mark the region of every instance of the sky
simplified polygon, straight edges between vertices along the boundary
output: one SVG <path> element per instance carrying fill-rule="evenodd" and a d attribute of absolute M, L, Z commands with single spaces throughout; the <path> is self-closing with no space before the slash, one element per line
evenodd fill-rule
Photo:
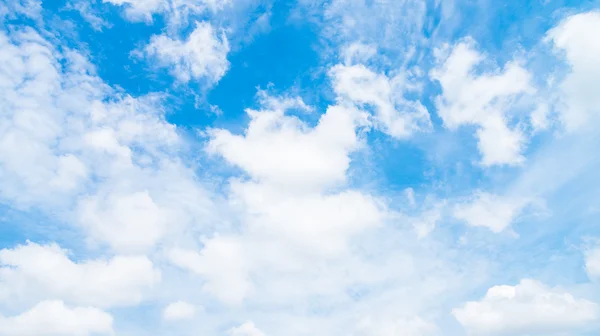
<path fill-rule="evenodd" d="M 0 0 L 0 336 L 333 336 L 589 336 L 600 334 L 600 7 L 599 1 L 375 0 Z"/>

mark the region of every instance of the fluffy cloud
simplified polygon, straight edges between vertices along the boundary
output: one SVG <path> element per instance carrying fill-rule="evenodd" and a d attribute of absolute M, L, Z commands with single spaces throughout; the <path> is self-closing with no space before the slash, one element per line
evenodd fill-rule
<path fill-rule="evenodd" d="M 170 231 L 176 231 L 189 224 L 198 223 L 199 216 L 205 216 L 204 210 L 208 200 L 193 171 L 185 165 L 179 157 L 183 142 L 174 126 L 165 121 L 160 95 L 151 95 L 135 98 L 122 94 L 107 85 L 94 74 L 94 69 L 81 54 L 66 49 L 61 53 L 33 30 L 23 28 L 8 35 L 0 33 L 0 57 L 5 60 L 0 66 L 0 86 L 4 94 L 0 97 L 2 116 L 0 120 L 0 181 L 3 187 L 0 193 L 1 200 L 23 210 L 32 207 L 50 212 L 61 221 L 68 221 L 89 232 L 88 240 L 93 243 L 105 244 L 121 251 L 133 252 L 149 249 Z"/>
<path fill-rule="evenodd" d="M 229 335 L 234 336 L 265 336 L 265 334 L 256 327 L 253 322 L 249 321 L 248 321 L 239 326 L 233 328 L 229 330 Z"/>
<path fill-rule="evenodd" d="M 365 317 L 358 322 L 357 331 L 354 335 L 357 336 L 393 336 L 397 335 L 410 336 L 420 336 L 433 335 L 436 331 L 436 327 L 418 317 L 406 318 L 381 318 Z"/>
<path fill-rule="evenodd" d="M 521 212 L 522 210 L 533 202 L 530 198 L 500 196 L 484 192 L 479 192 L 468 202 L 456 205 L 453 212 L 455 218 L 465 221 L 468 225 L 476 227 L 485 227 L 496 233 L 501 232 L 508 228 Z"/>
<path fill-rule="evenodd" d="M 361 64 L 357 65 L 337 65 L 332 68 L 329 73 L 333 83 L 333 87 L 341 103 L 351 103 L 359 107 L 370 106 L 375 110 L 374 119 L 375 126 L 391 136 L 399 138 L 406 138 L 419 131 L 429 130 L 431 126 L 428 110 L 418 101 L 411 101 L 404 98 L 406 87 L 405 78 L 401 75 L 389 79 L 386 75 L 376 73 Z M 369 52 L 354 49 L 351 53 L 355 56 L 345 56 L 349 58 L 355 57 L 357 52 L 362 53 Z"/>
<path fill-rule="evenodd" d="M 343 188 L 350 161 L 349 154 L 360 146 L 357 130 L 364 122 L 364 114 L 354 108 L 330 106 L 313 128 L 285 113 L 290 109 L 308 109 L 299 99 L 270 97 L 261 92 L 262 110 L 248 110 L 251 120 L 244 135 L 235 135 L 224 129 L 209 130 L 210 140 L 207 148 L 209 152 L 222 156 L 226 161 L 243 169 L 250 180 L 230 179 L 228 201 L 241 223 L 238 233 L 226 233 L 205 239 L 200 251 L 175 249 L 168 254 L 174 264 L 207 279 L 203 289 L 228 304 L 238 304 L 251 297 L 280 276 L 286 277 L 302 270 L 303 266 L 315 261 L 335 260 L 350 254 L 350 239 L 360 233 L 378 227 L 386 218 L 386 206 L 376 198 L 357 191 Z M 267 269 L 272 278 L 264 277 Z"/>
<path fill-rule="evenodd" d="M 561 120 L 569 131 L 574 131 L 592 125 L 589 121 L 600 116 L 600 97 L 595 89 L 600 73 L 600 43 L 590 32 L 600 30 L 600 12 L 595 11 L 570 16 L 563 21 L 548 33 L 547 39 L 553 43 L 558 52 L 564 55 L 571 69 L 559 86 L 562 106 L 558 107 Z"/>
<path fill-rule="evenodd" d="M 163 313 L 163 319 L 170 321 L 183 320 L 188 320 L 193 318 L 196 314 L 197 310 L 196 306 L 186 302 L 182 301 L 178 301 L 169 304 L 164 308 Z"/>
<path fill-rule="evenodd" d="M 357 149 L 359 145 L 359 139 L 355 130 L 361 123 L 362 114 L 356 109 L 337 106 L 329 107 L 326 113 L 321 116 L 317 127 L 311 128 L 296 117 L 285 115 L 285 110 L 293 108 L 307 109 L 301 101 L 293 100 L 270 100 L 265 101 L 266 107 L 260 111 L 246 110 L 251 120 L 244 135 L 235 135 L 224 129 L 214 129 L 209 131 L 211 138 L 207 148 L 210 153 L 219 154 L 229 162 L 243 169 L 254 179 L 260 182 L 279 185 L 295 189 L 317 189 L 343 183 L 345 179 L 345 173 L 350 164 L 349 153 Z"/>
<path fill-rule="evenodd" d="M 227 304 L 234 305 L 239 305 L 243 299 L 247 297 L 252 289 L 248 277 L 249 259 L 243 245 L 239 238 L 231 237 L 215 237 L 205 243 L 203 249 L 199 252 L 178 248 L 169 251 L 168 258 L 174 265 L 192 272 L 203 277 L 207 280 L 203 288 L 207 292 Z"/>
<path fill-rule="evenodd" d="M 524 159 L 523 153 L 528 137 L 516 126 L 508 124 L 515 117 L 511 115 L 511 109 L 517 108 L 518 99 L 525 95 L 533 94 L 535 90 L 531 85 L 531 74 L 516 62 L 508 62 L 503 69 L 497 69 L 488 73 L 476 74 L 474 69 L 484 61 L 485 56 L 475 50 L 474 43 L 470 40 L 466 40 L 452 47 L 450 51 L 446 50 L 438 50 L 438 57 L 441 63 L 438 67 L 431 71 L 431 77 L 440 82 L 443 94 L 436 99 L 436 105 L 439 115 L 447 128 L 453 130 L 463 125 L 477 125 L 478 146 L 482 156 L 481 162 L 484 166 L 499 165 L 517 165 L 523 163 Z"/>
<path fill-rule="evenodd" d="M 596 304 L 586 300 L 576 298 L 569 293 L 559 289 L 550 288 L 537 281 L 525 279 L 515 286 L 496 286 L 489 289 L 483 299 L 466 303 L 464 307 L 453 309 L 453 315 L 472 335 L 545 335 L 564 332 L 573 333 L 598 319 L 600 312 Z"/>
<path fill-rule="evenodd" d="M 4 317 L 0 314 L 0 335 L 13 336 L 70 336 L 103 335 L 113 335 L 112 327 L 113 319 L 110 315 L 96 308 L 87 308 L 79 307 L 71 308 L 67 306 L 61 301 L 42 301 L 28 311 L 16 316 L 10 317 Z"/>
<path fill-rule="evenodd" d="M 104 307 L 136 305 L 144 299 L 145 294 L 159 282 L 161 277 L 159 272 L 148 258 L 141 256 L 117 256 L 107 260 L 100 259 L 75 262 L 69 259 L 67 251 L 54 244 L 50 245 L 40 245 L 32 243 L 13 248 L 0 250 L 0 298 L 5 301 L 18 302 L 36 300 L 40 298 L 51 299 L 58 299 L 78 305 L 90 305 Z"/>
<path fill-rule="evenodd" d="M 147 57 L 157 62 L 159 66 L 169 68 L 171 73 L 181 82 L 187 82 L 193 79 L 197 81 L 203 80 L 210 84 L 216 83 L 225 74 L 229 67 L 227 56 L 229 49 L 228 41 L 224 33 L 220 37 L 209 22 L 197 22 L 195 28 L 191 33 L 186 40 L 180 40 L 172 39 L 165 35 L 159 35 L 153 36 L 149 44 L 145 47 L 143 51 Z"/>

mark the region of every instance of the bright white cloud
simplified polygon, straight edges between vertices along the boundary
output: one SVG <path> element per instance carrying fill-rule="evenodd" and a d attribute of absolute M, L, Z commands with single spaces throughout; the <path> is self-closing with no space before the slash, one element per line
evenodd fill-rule
<path fill-rule="evenodd" d="M 455 206 L 453 214 L 455 218 L 465 221 L 469 225 L 475 227 L 485 227 L 496 233 L 501 232 L 510 227 L 511 223 L 517 218 L 524 208 L 531 204 L 532 200 L 527 198 L 517 197 L 500 196 L 484 192 L 477 192 L 470 201 Z"/>
<path fill-rule="evenodd" d="M 350 164 L 349 153 L 357 149 L 359 145 L 359 139 L 355 131 L 361 122 L 361 113 L 355 109 L 338 106 L 329 107 L 326 113 L 322 115 L 317 126 L 312 129 L 296 117 L 285 115 L 285 109 L 296 108 L 307 109 L 303 102 L 295 100 L 278 100 L 269 102 L 263 111 L 247 110 L 251 120 L 244 135 L 235 135 L 224 129 L 214 129 L 209 132 L 211 139 L 208 145 L 208 151 L 222 156 L 229 162 L 243 169 L 254 179 L 261 182 L 283 186 L 295 189 L 317 189 L 344 183 L 345 173 Z"/>
<path fill-rule="evenodd" d="M 566 333 L 575 333 L 596 320 L 600 317 L 600 311 L 596 304 L 584 299 L 579 299 L 564 290 L 549 287 L 537 281 L 525 279 L 515 286 L 496 286 L 489 289 L 483 299 L 466 303 L 463 307 L 454 309 L 453 314 L 460 323 L 473 335 L 544 335 Z"/>
<path fill-rule="evenodd" d="M 559 53 L 564 55 L 571 70 L 559 85 L 562 106 L 558 107 L 560 117 L 567 129 L 571 131 L 591 127 L 595 123 L 590 121 L 600 116 L 600 96 L 596 90 L 598 78 L 600 78 L 600 41 L 591 33 L 600 30 L 600 12 L 595 11 L 570 16 L 549 32 L 547 38 L 552 42 Z"/>
<path fill-rule="evenodd" d="M 82 55 L 68 49 L 60 53 L 32 29 L 15 30 L 10 36 L 0 32 L 0 84 L 3 93 L 0 97 L 0 182 L 3 186 L 0 195 L 1 200 L 18 208 L 36 207 L 58 216 L 59 220 L 69 221 L 91 233 L 87 238 L 91 243 L 107 245 L 121 251 L 136 252 L 150 248 L 166 235 L 210 217 L 205 212 L 208 199 L 193 170 L 184 165 L 179 158 L 183 141 L 174 126 L 165 121 L 160 96 L 154 95 L 134 98 L 121 94 L 108 86 L 94 74 L 94 69 Z"/>
<path fill-rule="evenodd" d="M 478 146 L 482 156 L 481 164 L 485 166 L 500 165 L 517 165 L 523 163 L 525 159 L 522 153 L 528 139 L 525 133 L 510 121 L 515 119 L 513 110 L 517 107 L 518 99 L 525 95 L 533 94 L 535 90 L 531 85 L 531 74 L 516 62 L 508 62 L 503 69 L 496 69 L 490 72 L 477 74 L 474 69 L 485 60 L 485 56 L 475 50 L 474 43 L 470 40 L 466 40 L 452 47 L 450 51 L 446 50 L 438 50 L 438 57 L 441 64 L 430 73 L 431 77 L 440 82 L 442 89 L 442 94 L 437 98 L 436 103 L 438 113 L 447 128 L 453 130 L 463 125 L 477 125 Z"/>
<path fill-rule="evenodd" d="M 230 179 L 228 201 L 241 224 L 239 233 L 223 234 L 205 240 L 200 251 L 175 249 L 169 254 L 170 260 L 176 265 L 199 275 L 207 281 L 203 289 L 228 304 L 238 304 L 250 298 L 256 299 L 257 292 L 281 276 L 303 272 L 303 266 L 317 260 L 324 261 L 342 258 L 350 253 L 350 240 L 362 232 L 377 228 L 386 218 L 386 206 L 376 198 L 357 191 L 344 189 L 330 193 L 331 187 L 343 187 L 350 162 L 349 154 L 360 146 L 357 130 L 364 122 L 364 114 L 353 108 L 331 105 L 312 128 L 299 119 L 285 114 L 290 109 L 309 109 L 301 100 L 290 98 L 276 98 L 260 94 L 263 110 L 249 110 L 250 122 L 244 135 L 235 135 L 224 129 L 209 130 L 210 139 L 208 150 L 212 153 L 221 155 L 226 161 L 243 169 L 251 180 Z M 274 278 L 265 278 L 267 270 Z"/>
<path fill-rule="evenodd" d="M 224 237 L 216 237 L 207 241 L 200 252 L 178 248 L 169 251 L 168 258 L 174 265 L 187 270 L 204 277 L 207 281 L 203 288 L 207 292 L 229 305 L 238 305 L 248 296 L 252 289 L 247 273 L 250 266 L 248 255 L 249 251 L 244 251 L 244 247 L 238 238 Z"/>
<path fill-rule="evenodd" d="M 404 98 L 406 87 L 405 78 L 401 75 L 391 78 L 374 72 L 363 65 L 335 65 L 329 73 L 333 83 L 333 88 L 336 93 L 341 104 L 350 103 L 360 107 L 371 106 L 375 111 L 373 118 L 375 126 L 391 136 L 399 138 L 406 138 L 417 132 L 431 129 L 431 124 L 428 111 L 419 101 L 411 101 Z M 357 52 L 365 54 L 370 51 L 355 48 L 349 52 L 354 56 Z"/>
<path fill-rule="evenodd" d="M 176 77 L 178 81 L 186 83 L 192 80 L 198 81 L 202 80 L 206 81 L 209 85 L 218 82 L 220 78 L 224 76 L 229 67 L 229 63 L 227 59 L 227 55 L 229 51 L 229 45 L 226 37 L 224 33 L 219 35 L 209 22 L 197 22 L 195 28 L 191 33 L 186 40 L 181 40 L 173 39 L 165 35 L 157 35 L 153 36 L 149 44 L 145 46 L 143 51 L 150 60 L 156 60 L 159 66 L 169 68 L 170 72 Z"/>
<path fill-rule="evenodd" d="M 115 250 L 146 250 L 154 245 L 165 232 L 167 221 L 166 214 L 152 199 L 147 192 L 136 192 L 128 195 L 109 194 L 107 199 L 101 199 L 96 196 L 82 200 L 79 204 L 79 214 L 81 223 L 88 226 L 93 235 L 102 241 L 108 241 Z"/>
<path fill-rule="evenodd" d="M 152 21 L 152 14 L 163 11 L 169 8 L 168 1 L 164 0 L 103 0 L 103 2 L 107 2 L 119 6 L 124 6 L 126 15 L 133 20 L 139 20 Z"/>
<path fill-rule="evenodd" d="M 256 327 L 253 322 L 249 321 L 248 321 L 239 326 L 233 328 L 229 330 L 229 335 L 232 336 L 265 336 L 265 334 Z"/>
<path fill-rule="evenodd" d="M 178 301 L 169 304 L 164 308 L 163 313 L 163 319 L 168 321 L 187 320 L 194 318 L 197 312 L 197 307 L 187 302 L 183 301 Z"/>
<path fill-rule="evenodd" d="M 59 298 L 66 302 L 78 305 L 90 305 L 104 307 L 138 305 L 150 290 L 159 283 L 161 276 L 159 272 L 148 258 L 143 256 L 117 256 L 107 260 L 101 259 L 76 262 L 70 260 L 67 251 L 54 244 L 50 245 L 40 245 L 33 243 L 28 243 L 14 248 L 0 250 L 0 298 L 6 302 L 28 302 L 42 298 L 52 299 Z"/>
<path fill-rule="evenodd" d="M 112 316 L 98 309 L 87 307 L 79 307 L 71 308 L 67 306 L 61 301 L 43 301 L 38 304 L 29 310 L 19 315 L 10 317 L 4 317 L 0 314 L 0 335 L 13 336 L 76 336 L 99 335 L 113 335 L 113 330 L 112 328 L 113 320 Z"/>

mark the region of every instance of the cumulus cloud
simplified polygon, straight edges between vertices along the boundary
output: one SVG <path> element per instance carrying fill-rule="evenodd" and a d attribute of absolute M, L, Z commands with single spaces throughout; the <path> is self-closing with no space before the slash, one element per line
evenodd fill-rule
<path fill-rule="evenodd" d="M 75 336 L 98 335 L 113 335 L 113 330 L 112 328 L 113 320 L 112 316 L 98 309 L 89 307 L 78 307 L 72 308 L 67 306 L 61 301 L 44 301 L 39 303 L 29 310 L 19 315 L 10 317 L 4 317 L 0 314 L 0 335 L 13 336 Z"/>
<path fill-rule="evenodd" d="M 240 325 L 229 330 L 229 335 L 234 336 L 265 336 L 265 334 L 256 327 L 253 322 L 249 321 Z"/>
<path fill-rule="evenodd" d="M 3 187 L 0 193 L 2 201 L 21 209 L 34 207 L 52 214 L 60 221 L 68 221 L 89 232 L 88 241 L 95 244 L 105 244 L 121 251 L 134 252 L 150 248 L 167 234 L 167 217 L 170 232 L 196 221 L 209 202 L 193 171 L 181 161 L 180 152 L 183 142 L 175 127 L 165 120 L 160 95 L 151 95 L 135 98 L 123 94 L 105 84 L 94 72 L 93 68 L 81 54 L 68 49 L 60 52 L 44 38 L 31 29 L 22 29 L 9 34 L 0 33 L 0 57 L 5 60 L 0 66 L 0 84 L 3 94 L 0 98 L 2 115 L 0 119 L 0 181 Z M 182 197 L 191 201 L 181 202 Z"/>
<path fill-rule="evenodd" d="M 194 273 L 206 279 L 206 283 L 203 288 L 207 292 L 211 294 L 223 302 L 230 305 L 239 305 L 251 292 L 252 286 L 248 278 L 249 259 L 248 256 L 249 251 L 245 251 L 243 244 L 238 237 L 216 237 L 207 241 L 200 252 L 192 250 L 179 248 L 175 248 L 168 252 L 168 259 L 175 265 L 181 268 Z"/>
<path fill-rule="evenodd" d="M 303 102 L 294 100 L 269 101 L 265 109 L 259 111 L 248 109 L 247 113 L 251 120 L 244 135 L 235 135 L 224 129 L 213 129 L 209 131 L 211 139 L 207 148 L 210 153 L 219 154 L 229 162 L 241 168 L 257 181 L 297 189 L 317 189 L 343 183 L 350 161 L 348 154 L 359 147 L 359 138 L 356 133 L 356 129 L 361 123 L 362 115 L 358 110 L 339 106 L 329 107 L 326 113 L 321 116 L 317 127 L 311 128 L 296 117 L 285 115 L 287 109 L 296 108 L 307 109 Z"/>
<path fill-rule="evenodd" d="M 361 64 L 355 65 L 337 65 L 330 69 L 329 74 L 333 83 L 333 88 L 337 95 L 338 100 L 342 103 L 350 103 L 362 107 L 369 106 L 373 108 L 375 112 L 373 118 L 375 126 L 391 136 L 399 138 L 406 138 L 420 131 L 425 131 L 431 129 L 431 123 L 427 109 L 418 101 L 404 99 L 406 84 L 402 75 L 390 78 L 383 74 L 378 74 Z M 353 50 L 351 54 L 362 53 L 368 53 L 368 50 Z"/>
<path fill-rule="evenodd" d="M 150 60 L 155 60 L 159 66 L 167 68 L 178 81 L 185 83 L 191 80 L 199 81 L 203 80 L 210 84 L 218 82 L 220 78 L 224 76 L 229 67 L 229 63 L 227 59 L 227 55 L 229 51 L 229 45 L 226 37 L 224 33 L 219 35 L 209 22 L 197 22 L 195 28 L 185 40 L 172 39 L 166 35 L 157 35 L 153 36 L 149 44 L 145 46 L 143 51 Z"/>
<path fill-rule="evenodd" d="M 447 128 L 453 130 L 463 125 L 473 125 L 477 126 L 478 147 L 482 156 L 481 162 L 483 166 L 502 165 L 518 165 L 523 163 L 525 158 L 522 153 L 527 143 L 527 136 L 514 122 L 510 123 L 513 118 L 510 110 L 515 108 L 519 98 L 536 92 L 531 83 L 531 74 L 517 62 L 513 61 L 508 63 L 501 69 L 495 69 L 489 72 L 475 73 L 475 67 L 480 65 L 485 60 L 485 56 L 476 50 L 473 41 L 465 40 L 447 50 L 438 50 L 439 66 L 431 71 L 430 76 L 441 84 L 442 93 L 436 100 L 437 111 Z"/>
<path fill-rule="evenodd" d="M 351 152 L 360 146 L 357 130 L 364 121 L 364 114 L 354 108 L 330 106 L 313 127 L 286 113 L 290 109 L 309 109 L 298 99 L 286 97 L 279 98 L 261 95 L 262 110 L 248 110 L 250 122 L 244 134 L 236 135 L 225 129 L 209 129 L 210 140 L 207 149 L 211 153 L 222 156 L 227 162 L 243 169 L 250 179 L 232 178 L 229 183 L 228 202 L 241 223 L 238 233 L 226 233 L 205 239 L 199 251 L 175 249 L 169 253 L 169 259 L 176 265 L 206 279 L 204 290 L 228 304 L 239 304 L 250 297 L 256 299 L 257 292 L 281 276 L 302 272 L 303 266 L 315 261 L 336 260 L 350 253 L 350 240 L 361 232 L 376 228 L 386 219 L 386 206 L 375 197 L 344 187 Z M 266 277 L 266 269 L 273 278 Z"/>
<path fill-rule="evenodd" d="M 168 321 L 187 320 L 194 318 L 197 312 L 197 307 L 187 302 L 183 301 L 178 301 L 171 303 L 164 308 L 163 313 L 163 319 Z"/>
<path fill-rule="evenodd" d="M 484 192 L 477 192 L 470 201 L 455 205 L 453 213 L 455 218 L 465 221 L 469 225 L 475 227 L 485 227 L 496 233 L 501 232 L 510 227 L 511 224 L 528 205 L 532 204 L 533 200 L 528 198 L 519 197 L 501 196 Z"/>
<path fill-rule="evenodd" d="M 89 305 L 101 307 L 126 306 L 139 304 L 150 290 L 159 283 L 161 276 L 159 270 L 155 269 L 151 261 L 146 256 L 117 256 L 107 260 L 100 259 L 75 262 L 69 259 L 69 251 L 62 249 L 57 244 L 45 245 L 40 245 L 33 243 L 29 243 L 10 249 L 0 249 L 0 299 L 15 304 L 19 302 L 28 302 L 42 298 L 52 299 L 57 298 L 76 305 Z"/>
<path fill-rule="evenodd" d="M 569 132 L 587 128 L 591 121 L 600 116 L 600 98 L 595 89 L 600 73 L 600 43 L 590 32 L 600 30 L 600 12 L 594 11 L 569 16 L 556 27 L 549 31 L 546 39 L 552 42 L 558 53 L 564 55 L 569 66 L 570 70 L 564 79 L 559 85 L 560 91 L 560 98 L 562 105 L 558 107 L 560 118 Z"/>
<path fill-rule="evenodd" d="M 563 332 L 574 333 L 598 319 L 600 312 L 596 304 L 584 299 L 580 299 L 563 290 L 555 288 L 550 288 L 540 282 L 533 280 L 525 279 L 515 286 L 495 286 L 489 289 L 484 297 L 479 301 L 473 301 L 466 303 L 463 307 L 454 309 L 452 313 L 461 324 L 473 335 L 540 335 L 557 334 Z"/>

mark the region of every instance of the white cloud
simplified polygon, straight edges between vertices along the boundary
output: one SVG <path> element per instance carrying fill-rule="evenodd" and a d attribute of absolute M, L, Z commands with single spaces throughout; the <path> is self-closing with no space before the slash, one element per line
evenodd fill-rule
<path fill-rule="evenodd" d="M 256 327 L 253 322 L 249 321 L 248 321 L 239 326 L 233 328 L 229 330 L 229 335 L 232 336 L 265 336 L 265 334 Z"/>
<path fill-rule="evenodd" d="M 28 243 L 14 248 L 0 250 L 0 298 L 6 302 L 27 302 L 41 298 L 52 299 L 58 298 L 64 301 L 78 305 L 89 305 L 105 307 L 137 305 L 144 299 L 146 294 L 160 282 L 161 275 L 148 258 L 143 256 L 117 256 L 107 260 L 101 259 L 76 262 L 69 259 L 67 251 L 54 244 L 50 245 L 40 245 L 33 243 Z"/>
<path fill-rule="evenodd" d="M 184 301 L 178 301 L 169 304 L 164 308 L 163 313 L 163 319 L 170 321 L 184 320 L 188 320 L 194 318 L 197 312 L 196 306 Z"/>
<path fill-rule="evenodd" d="M 120 195 L 115 193 L 108 195 L 107 199 L 100 199 L 96 196 L 81 200 L 79 204 L 79 221 L 88 228 L 92 235 L 102 241 L 107 241 L 116 250 L 146 250 L 154 245 L 163 236 L 167 223 L 166 213 L 154 202 L 147 192 L 135 192 L 130 194 Z"/>
<path fill-rule="evenodd" d="M 9 317 L 4 317 L 0 314 L 0 335 L 13 336 L 68 336 L 105 335 L 113 335 L 112 325 L 113 321 L 112 316 L 98 309 L 89 307 L 79 307 L 71 308 L 67 306 L 61 301 L 44 301 L 39 303 L 28 311 L 17 316 Z"/>
<path fill-rule="evenodd" d="M 425 20 L 427 5 L 421 1 L 409 0 L 401 0 L 392 2 L 386 1 L 354 0 L 335 0 L 324 2 L 309 0 L 300 0 L 299 3 L 320 10 L 316 14 L 323 19 L 321 33 L 330 40 L 341 44 L 358 41 L 375 44 L 388 50 L 401 51 L 394 53 L 394 57 L 402 58 L 406 56 L 406 52 L 419 42 Z"/>
<path fill-rule="evenodd" d="M 252 287 L 247 275 L 249 264 L 248 255 L 249 251 L 244 251 L 243 246 L 238 238 L 224 237 L 216 237 L 207 241 L 200 252 L 178 248 L 169 251 L 168 256 L 169 260 L 175 265 L 182 268 L 204 277 L 207 281 L 203 288 L 203 290 L 213 295 L 221 301 L 231 305 L 239 305 L 243 299 L 247 297 L 251 291 Z"/>
<path fill-rule="evenodd" d="M 359 139 L 355 130 L 360 124 L 361 113 L 355 109 L 338 106 L 329 107 L 326 113 L 322 115 L 317 126 L 311 129 L 298 118 L 285 115 L 285 109 L 296 108 L 307 109 L 303 102 L 294 100 L 276 100 L 268 103 L 263 111 L 246 110 L 251 119 L 244 135 L 235 135 L 224 129 L 214 129 L 209 132 L 211 139 L 207 148 L 209 152 L 221 155 L 229 162 L 245 170 L 251 177 L 260 182 L 279 185 L 295 189 L 317 189 L 343 183 L 350 161 L 348 154 L 359 147 Z"/>
<path fill-rule="evenodd" d="M 151 248 L 167 235 L 183 230 L 188 225 L 198 225 L 211 217 L 205 211 L 210 203 L 193 170 L 184 164 L 181 159 L 184 142 L 173 125 L 166 122 L 160 95 L 151 95 L 135 98 L 122 94 L 107 85 L 95 75 L 93 68 L 81 54 L 68 49 L 60 52 L 32 29 L 22 29 L 9 34 L 0 33 L 0 86 L 3 94 L 0 98 L 0 182 L 2 186 L 0 196 L 3 202 L 22 209 L 35 207 L 55 217 L 60 221 L 67 221 L 92 234 L 87 237 L 90 243 L 106 244 L 121 251 L 137 252 Z"/>
<path fill-rule="evenodd" d="M 436 327 L 430 323 L 429 323 L 418 317 L 404 318 L 399 317 L 399 318 L 388 317 L 382 318 L 364 317 L 359 322 L 357 328 L 357 332 L 352 335 L 357 336 L 395 336 L 399 335 L 406 336 L 420 336 L 433 335 L 436 331 Z"/>
<path fill-rule="evenodd" d="M 169 258 L 176 265 L 205 278 L 204 290 L 227 304 L 239 304 L 248 299 L 257 299 L 258 292 L 281 275 L 303 272 L 303 266 L 317 260 L 335 260 L 350 254 L 350 240 L 362 232 L 377 228 L 386 218 L 386 206 L 376 198 L 357 191 L 343 188 L 350 160 L 349 155 L 360 146 L 356 130 L 364 121 L 364 114 L 353 108 L 330 106 L 314 128 L 309 126 L 296 117 L 286 115 L 287 110 L 293 108 L 307 110 L 307 106 L 299 99 L 270 97 L 261 93 L 262 110 L 248 110 L 251 121 L 243 135 L 235 135 L 224 129 L 209 130 L 210 139 L 208 150 L 223 157 L 227 161 L 242 168 L 249 176 L 250 180 L 230 179 L 227 200 L 240 224 L 239 230 L 205 239 L 200 251 L 176 249 L 169 252 Z M 265 272 L 272 274 L 273 278 L 266 278 Z"/>
<path fill-rule="evenodd" d="M 442 212 L 444 205 L 443 203 L 438 203 L 427 209 L 422 211 L 418 217 L 411 219 L 412 224 L 419 238 L 423 238 L 430 234 L 435 228 L 437 224 L 442 218 Z"/>
<path fill-rule="evenodd" d="M 527 136 L 516 126 L 509 126 L 510 120 L 515 118 L 511 113 L 513 109 L 517 108 L 518 99 L 525 95 L 533 94 L 535 90 L 530 84 L 531 76 L 528 71 L 515 62 L 508 62 L 503 69 L 495 69 L 487 73 L 475 74 L 475 67 L 479 65 L 485 60 L 485 56 L 475 50 L 474 44 L 470 39 L 457 44 L 450 50 L 437 50 L 438 58 L 441 63 L 438 67 L 431 71 L 430 76 L 441 83 L 442 93 L 436 100 L 436 105 L 439 115 L 447 128 L 453 130 L 463 125 L 477 125 L 478 146 L 482 156 L 481 164 L 485 166 L 500 165 L 517 165 L 523 163 L 525 159 L 522 154 L 527 141 Z"/>
<path fill-rule="evenodd" d="M 7 16 L 11 18 L 15 16 L 15 14 L 21 14 L 31 18 L 39 18 L 42 10 L 42 4 L 41 0 L 15 0 L 11 1 L 3 1 L 0 5 L 0 20 Z"/>
<path fill-rule="evenodd" d="M 229 4 L 232 0 L 187 0 L 183 1 L 179 0 L 102 0 L 103 2 L 112 4 L 116 6 L 122 6 L 128 19 L 132 21 L 152 21 L 153 14 L 166 14 L 168 18 L 176 23 L 183 19 L 186 19 L 189 14 L 199 14 L 205 12 L 206 10 L 217 11 Z"/>
<path fill-rule="evenodd" d="M 564 54 L 567 62 L 570 67 L 570 71 L 559 85 L 561 101 L 563 105 L 558 108 L 560 117 L 567 129 L 573 131 L 596 124 L 590 120 L 600 117 L 600 97 L 596 91 L 597 81 L 600 76 L 600 42 L 590 33 L 600 30 L 600 12 L 595 11 L 570 16 L 564 20 L 556 27 L 549 31 L 547 39 L 551 40 L 559 53 Z"/>
<path fill-rule="evenodd" d="M 600 246 L 595 246 L 590 248 L 585 251 L 585 269 L 589 278 L 593 280 L 600 280 Z"/>
<path fill-rule="evenodd" d="M 537 281 L 525 279 L 515 286 L 496 286 L 489 289 L 483 299 L 466 303 L 463 307 L 454 309 L 453 314 L 460 323 L 473 335 L 541 335 L 558 334 L 562 332 L 572 334 L 592 323 L 600 317 L 600 312 L 596 304 L 586 300 L 577 298 L 561 289 L 551 288 Z"/>
<path fill-rule="evenodd" d="M 528 198 L 501 196 L 483 192 L 477 192 L 470 201 L 455 206 L 453 214 L 455 218 L 465 221 L 468 225 L 476 227 L 485 227 L 496 233 L 501 232 L 510 227 L 511 224 L 528 205 L 532 204 L 533 200 Z"/>
<path fill-rule="evenodd" d="M 348 103 L 354 104 L 359 107 L 370 106 L 375 110 L 373 118 L 375 126 L 393 137 L 404 138 L 411 136 L 416 132 L 430 130 L 431 124 L 428 111 L 419 101 L 412 101 L 404 98 L 406 88 L 405 78 L 400 75 L 390 78 L 385 75 L 376 73 L 362 65 L 348 65 L 337 65 L 330 69 L 329 74 L 333 83 L 333 88 L 336 93 L 341 104 Z M 368 49 L 360 53 L 368 53 Z M 351 53 L 356 54 L 357 50 Z"/>
<path fill-rule="evenodd" d="M 181 82 L 188 82 L 191 80 L 203 80 L 212 85 L 220 80 L 229 68 L 229 63 L 227 59 L 227 55 L 229 51 L 229 45 L 226 37 L 223 32 L 220 36 L 209 22 L 197 22 L 195 28 L 191 33 L 186 40 L 180 40 L 172 39 L 166 35 L 156 35 L 152 37 L 150 43 L 146 45 L 143 51 L 150 60 L 156 60 L 159 66 L 169 68 L 171 73 Z"/>
<path fill-rule="evenodd" d="M 169 6 L 168 1 L 162 0 L 103 0 L 103 2 L 107 2 L 119 6 L 124 6 L 126 15 L 132 20 L 142 20 L 151 21 L 154 13 L 160 12 L 166 10 Z"/>

